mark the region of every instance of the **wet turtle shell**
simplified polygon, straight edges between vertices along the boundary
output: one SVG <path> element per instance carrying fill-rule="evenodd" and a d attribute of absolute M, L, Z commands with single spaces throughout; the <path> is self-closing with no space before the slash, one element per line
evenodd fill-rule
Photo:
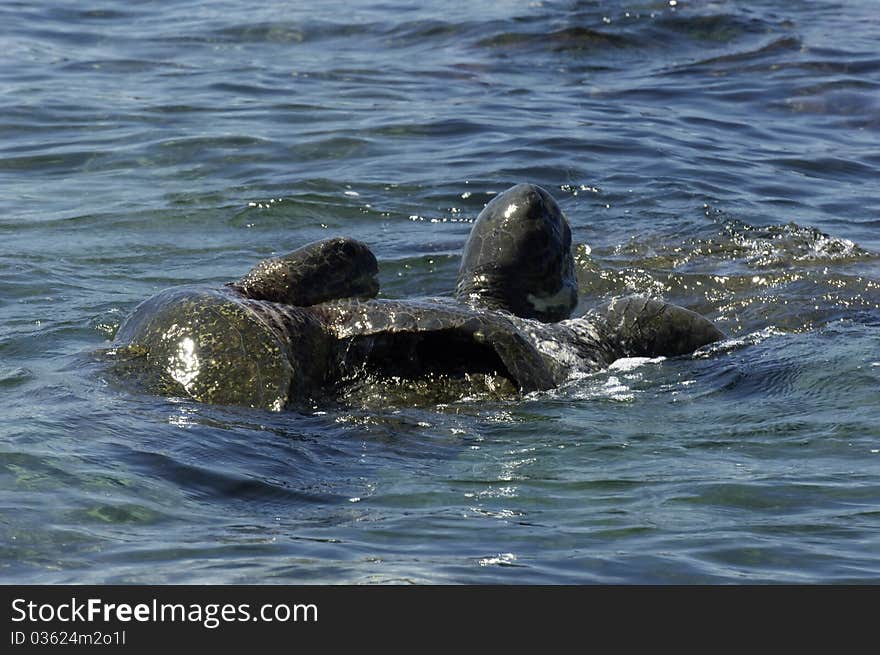
<path fill-rule="evenodd" d="M 293 398 L 304 399 L 320 388 L 332 369 L 330 335 L 316 315 L 300 308 L 339 298 L 374 296 L 378 290 L 376 258 L 365 244 L 349 238 L 335 238 L 304 245 L 285 256 L 261 261 L 242 278 L 222 289 L 184 287 L 166 290 L 140 304 L 116 335 L 119 369 L 151 391 L 167 395 L 187 396 L 203 402 L 242 405 L 280 410 Z"/>
<path fill-rule="evenodd" d="M 120 329 L 116 339 L 124 372 L 134 378 L 148 391 L 167 395 L 187 397 L 204 402 L 281 410 L 292 397 L 302 398 L 310 393 L 314 383 L 319 383 L 327 369 L 325 334 L 323 327 L 308 313 L 241 298 L 236 294 L 222 290 L 183 287 L 164 291 L 142 303 Z M 295 348 L 310 352 L 310 358 L 297 357 Z M 299 335 L 295 345 L 289 337 L 294 333 Z"/>

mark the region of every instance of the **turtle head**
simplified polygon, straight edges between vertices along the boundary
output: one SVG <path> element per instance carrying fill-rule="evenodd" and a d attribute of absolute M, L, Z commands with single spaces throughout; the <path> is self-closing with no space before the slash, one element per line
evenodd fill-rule
<path fill-rule="evenodd" d="M 531 184 L 518 184 L 495 197 L 478 216 L 464 248 L 456 292 L 458 298 L 472 305 L 509 311 L 518 316 L 551 322 L 567 319 L 577 303 L 577 284 L 571 247 L 571 231 L 567 220 L 555 200 L 544 188 Z"/>
<path fill-rule="evenodd" d="M 366 244 L 350 238 L 339 237 L 315 242 L 304 246 L 282 257 L 261 260 L 243 278 L 229 285 L 249 299 L 264 300 L 298 306 L 309 306 L 331 300 L 346 298 L 372 298 L 378 293 L 379 285 L 377 277 L 378 265 L 375 257 Z"/>

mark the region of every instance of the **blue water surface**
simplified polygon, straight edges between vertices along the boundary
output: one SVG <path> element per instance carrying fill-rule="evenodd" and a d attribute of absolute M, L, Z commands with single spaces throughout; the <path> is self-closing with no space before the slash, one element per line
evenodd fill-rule
<path fill-rule="evenodd" d="M 377 2 L 23 0 L 0 5 L 0 579 L 9 583 L 875 583 L 880 580 L 880 12 L 874 0 Z M 556 196 L 573 226 L 582 310 L 615 296 L 639 291 L 684 305 L 711 317 L 731 338 L 686 358 L 629 360 L 553 391 L 516 398 L 475 396 L 440 404 L 382 387 L 338 406 L 277 413 L 150 396 L 108 376 L 100 357 L 124 318 L 141 301 L 169 285 L 220 284 L 239 277 L 258 260 L 340 233 L 366 241 L 379 258 L 382 297 L 451 295 L 462 246 L 475 216 L 496 193 L 522 180 L 540 184 Z"/>

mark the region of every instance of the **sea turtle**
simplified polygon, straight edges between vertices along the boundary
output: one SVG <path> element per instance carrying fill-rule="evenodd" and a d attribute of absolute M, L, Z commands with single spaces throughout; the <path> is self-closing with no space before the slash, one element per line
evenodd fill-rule
<path fill-rule="evenodd" d="M 454 297 L 413 300 L 378 299 L 377 261 L 365 243 L 341 237 L 309 244 L 285 256 L 262 261 L 242 278 L 219 289 L 184 287 L 165 290 L 138 306 L 116 335 L 117 360 L 150 390 L 209 402 L 279 409 L 338 390 L 339 386 L 367 375 L 414 379 L 432 375 L 463 378 L 486 373 L 504 379 L 521 392 L 550 389 L 578 373 L 597 371 L 623 356 L 682 355 L 724 336 L 710 321 L 681 307 L 637 296 L 615 300 L 576 319 L 567 319 L 578 301 L 568 222 L 550 194 L 536 185 L 520 184 L 497 196 L 479 215 L 466 244 Z"/>

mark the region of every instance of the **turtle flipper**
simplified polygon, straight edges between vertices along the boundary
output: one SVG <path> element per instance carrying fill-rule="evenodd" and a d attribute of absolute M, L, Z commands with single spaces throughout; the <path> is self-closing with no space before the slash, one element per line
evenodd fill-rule
<path fill-rule="evenodd" d="M 724 339 L 725 335 L 709 320 L 696 313 L 676 305 L 640 296 L 631 296 L 615 300 L 592 312 L 591 317 L 597 320 L 617 357 L 649 356 L 674 356 L 688 354 L 707 344 Z"/>
<path fill-rule="evenodd" d="M 243 278 L 228 285 L 249 299 L 263 300 L 305 307 L 332 300 L 348 298 L 371 298 L 377 295 L 379 288 L 377 276 L 378 265 L 375 257 L 366 244 L 350 238 L 334 238 L 308 244 L 282 257 L 266 259 L 259 262 Z"/>
<path fill-rule="evenodd" d="M 341 353 L 339 358 L 341 370 L 369 370 L 378 371 L 390 377 L 414 378 L 427 373 L 465 374 L 476 373 L 496 373 L 508 378 L 522 393 L 548 389 L 559 383 L 552 369 L 538 351 L 517 328 L 507 315 L 491 312 L 483 313 L 453 303 L 383 300 L 374 300 L 363 302 L 341 302 L 324 304 L 316 308 L 337 338 Z"/>

